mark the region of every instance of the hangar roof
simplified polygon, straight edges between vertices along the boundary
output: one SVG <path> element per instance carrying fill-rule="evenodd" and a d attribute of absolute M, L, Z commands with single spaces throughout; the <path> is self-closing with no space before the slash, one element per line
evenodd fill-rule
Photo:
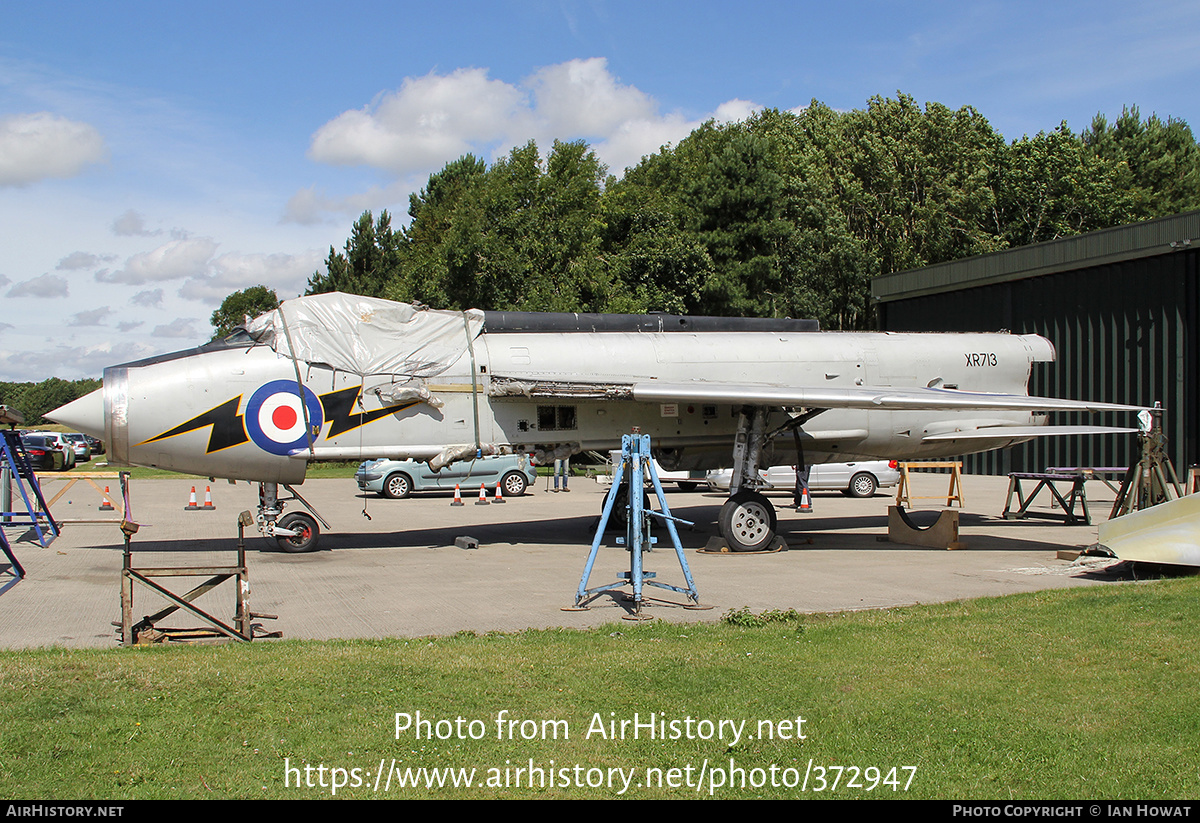
<path fill-rule="evenodd" d="M 874 302 L 886 302 L 1015 280 L 1167 253 L 1189 248 L 1200 248 L 1200 210 L 1059 239 L 927 267 L 891 273 L 874 278 L 871 283 Z"/>

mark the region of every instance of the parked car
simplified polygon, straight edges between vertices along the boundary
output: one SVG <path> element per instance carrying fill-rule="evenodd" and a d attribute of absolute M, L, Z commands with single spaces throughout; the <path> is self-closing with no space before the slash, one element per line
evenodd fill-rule
<path fill-rule="evenodd" d="M 77 462 L 90 462 L 92 455 L 91 447 L 87 440 L 86 436 L 81 433 L 68 433 L 63 436 L 71 445 L 74 450 Z"/>
<path fill-rule="evenodd" d="M 62 452 L 55 448 L 54 444 L 43 437 L 35 434 L 27 434 L 22 436 L 21 440 L 32 467 L 36 471 L 55 471 L 62 470 L 65 466 L 65 458 Z"/>
<path fill-rule="evenodd" d="M 103 441 L 96 438 L 90 435 L 84 435 L 91 449 L 93 455 L 100 455 L 105 453 L 105 447 Z"/>
<path fill-rule="evenodd" d="M 36 431 L 28 433 L 43 438 L 46 444 L 63 455 L 64 460 L 62 470 L 68 470 L 74 468 L 77 463 L 76 453 L 74 447 L 61 433 L 55 432 Z"/>
<path fill-rule="evenodd" d="M 483 483 L 491 491 L 499 481 L 505 497 L 521 496 L 536 478 L 536 471 L 525 455 L 503 455 L 456 462 L 435 473 L 426 462 L 380 459 L 363 462 L 354 477 L 361 490 L 374 492 L 391 499 L 402 499 L 414 492 L 437 491 L 452 491 L 457 483 L 465 493 Z"/>
<path fill-rule="evenodd" d="M 816 464 L 810 467 L 809 490 L 838 490 L 849 496 L 863 498 L 873 496 L 879 488 L 885 488 L 897 485 L 899 481 L 898 461 L 881 461 Z M 795 487 L 795 466 L 773 466 L 759 472 L 762 482 L 759 491 L 792 491 Z M 709 488 L 715 491 L 729 491 L 733 469 L 711 470 L 707 476 Z"/>
<path fill-rule="evenodd" d="M 705 482 L 706 473 L 702 470 L 680 471 L 667 471 L 656 460 L 652 460 L 656 475 L 664 487 L 673 482 L 681 491 L 688 492 L 692 491 Z M 622 451 L 613 449 L 610 453 L 610 462 L 615 466 L 621 459 Z M 644 478 L 644 483 L 649 485 L 649 479 L 647 474 Z"/>

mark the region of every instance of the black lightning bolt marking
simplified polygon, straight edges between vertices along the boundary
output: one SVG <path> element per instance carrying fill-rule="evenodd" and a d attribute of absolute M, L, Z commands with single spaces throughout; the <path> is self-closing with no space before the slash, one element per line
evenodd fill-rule
<path fill-rule="evenodd" d="M 248 441 L 242 415 L 236 413 L 241 400 L 241 394 L 189 420 L 138 445 L 143 445 L 206 427 L 212 426 L 206 452 L 210 454 Z"/>
<path fill-rule="evenodd" d="M 330 423 L 326 438 L 331 439 L 359 427 L 415 405 L 418 401 L 405 402 L 368 412 L 351 413 L 361 393 L 362 386 L 353 386 L 320 396 L 325 416 Z"/>

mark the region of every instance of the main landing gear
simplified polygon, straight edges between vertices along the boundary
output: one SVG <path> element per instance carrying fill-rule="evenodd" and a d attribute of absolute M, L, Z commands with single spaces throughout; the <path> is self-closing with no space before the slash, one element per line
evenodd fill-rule
<path fill-rule="evenodd" d="M 765 445 L 778 434 L 791 429 L 795 437 L 798 463 L 797 480 L 797 494 L 807 475 L 804 464 L 804 456 L 798 432 L 801 425 L 822 410 L 812 410 L 791 419 L 773 432 L 766 433 L 768 408 L 745 406 L 741 411 L 733 455 L 733 467 L 729 497 L 720 510 L 718 522 L 720 532 L 730 550 L 737 552 L 767 551 L 780 543 L 777 538 L 777 519 L 774 506 L 757 488 L 760 482 L 758 473 Z"/>
<path fill-rule="evenodd" d="M 281 550 L 290 553 L 310 552 L 316 550 L 320 534 L 320 526 L 330 529 L 329 525 L 303 497 L 290 486 L 283 486 L 292 496 L 285 498 L 278 497 L 278 485 L 274 483 L 260 483 L 257 521 L 259 529 L 265 538 L 275 538 Z M 287 502 L 299 501 L 309 512 L 297 511 L 283 514 Z"/>
<path fill-rule="evenodd" d="M 740 416 L 733 454 L 733 468 L 730 486 L 730 496 L 721 509 L 718 519 L 719 531 L 731 550 L 737 552 L 763 551 L 770 547 L 776 536 L 777 520 L 773 504 L 762 494 L 754 490 L 758 483 L 758 469 L 764 444 L 767 410 L 759 407 L 744 407 Z"/>

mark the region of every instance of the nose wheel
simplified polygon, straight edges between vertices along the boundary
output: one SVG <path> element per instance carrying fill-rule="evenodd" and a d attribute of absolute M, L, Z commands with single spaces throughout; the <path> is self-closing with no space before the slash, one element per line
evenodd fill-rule
<path fill-rule="evenodd" d="M 260 531 L 264 537 L 275 539 L 280 549 L 289 553 L 302 553 L 316 550 L 320 534 L 320 526 L 330 529 L 329 525 L 298 492 L 289 485 L 283 486 L 292 496 L 284 498 L 278 497 L 278 486 L 273 483 L 260 483 L 260 495 L 257 520 Z M 282 514 L 287 503 L 297 501 L 306 508 L 307 512 L 296 511 Z"/>
<path fill-rule="evenodd" d="M 285 515 L 278 520 L 276 526 L 277 542 L 282 550 L 289 553 L 301 553 L 314 550 L 317 544 L 320 533 L 317 521 L 311 516 L 302 512 L 293 512 Z M 280 535 L 279 531 L 292 531 L 292 535 Z"/>

